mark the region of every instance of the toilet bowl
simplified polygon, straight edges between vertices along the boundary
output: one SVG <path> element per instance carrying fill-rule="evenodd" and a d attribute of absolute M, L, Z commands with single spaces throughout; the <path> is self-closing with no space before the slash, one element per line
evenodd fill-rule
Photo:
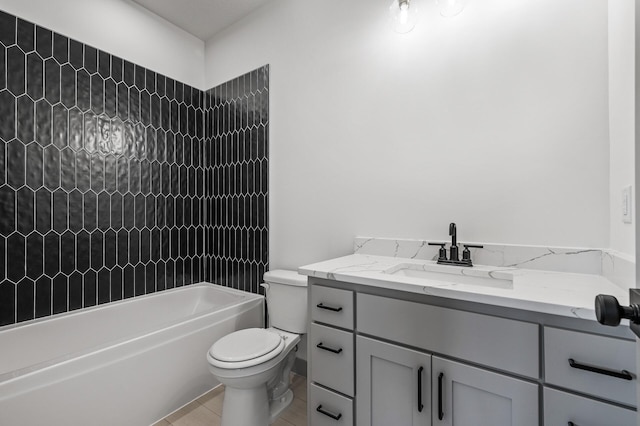
<path fill-rule="evenodd" d="M 266 300 L 269 310 L 271 328 L 255 328 L 240 330 L 225 336 L 214 343 L 206 354 L 210 372 L 225 386 L 222 419 L 222 426 L 266 426 L 273 422 L 278 416 L 293 400 L 293 393 L 289 386 L 289 376 L 295 360 L 300 334 L 306 333 L 306 278 L 292 271 L 271 271 L 264 274 Z"/>

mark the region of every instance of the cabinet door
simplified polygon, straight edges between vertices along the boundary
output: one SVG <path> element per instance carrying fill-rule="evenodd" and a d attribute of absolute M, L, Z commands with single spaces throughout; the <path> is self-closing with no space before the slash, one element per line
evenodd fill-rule
<path fill-rule="evenodd" d="M 356 340 L 357 368 L 356 373 L 356 423 L 361 426 L 400 426 L 431 425 L 430 389 L 431 379 L 431 356 L 426 354 L 360 336 Z"/>
<path fill-rule="evenodd" d="M 538 385 L 530 383 L 464 364 L 442 359 L 434 356 L 432 360 L 432 401 L 433 425 L 470 426 L 535 426 L 539 425 L 538 416 Z"/>

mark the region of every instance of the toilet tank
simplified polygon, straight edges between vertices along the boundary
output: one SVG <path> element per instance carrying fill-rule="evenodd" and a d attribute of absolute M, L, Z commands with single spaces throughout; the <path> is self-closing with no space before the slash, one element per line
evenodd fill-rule
<path fill-rule="evenodd" d="M 270 326 L 293 333 L 299 334 L 303 334 L 307 332 L 307 277 L 299 274 L 295 271 L 281 270 L 268 271 L 264 274 L 265 290 Z"/>

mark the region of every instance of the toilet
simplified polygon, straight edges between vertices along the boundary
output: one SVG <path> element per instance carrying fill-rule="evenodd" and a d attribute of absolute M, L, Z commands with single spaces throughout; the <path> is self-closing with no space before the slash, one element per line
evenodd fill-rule
<path fill-rule="evenodd" d="M 272 423 L 293 400 L 293 393 L 289 386 L 289 375 L 296 357 L 297 346 L 300 341 L 300 335 L 306 333 L 307 325 L 307 278 L 294 271 L 276 270 L 264 273 L 264 286 L 270 322 L 270 328 L 253 328 L 240 330 L 224 336 L 213 344 L 207 353 L 207 359 L 211 373 L 226 387 L 223 405 L 222 426 L 266 426 Z"/>

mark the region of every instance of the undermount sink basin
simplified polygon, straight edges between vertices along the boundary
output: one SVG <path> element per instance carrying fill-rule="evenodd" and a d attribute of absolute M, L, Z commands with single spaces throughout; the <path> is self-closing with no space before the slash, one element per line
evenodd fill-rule
<path fill-rule="evenodd" d="M 433 286 L 457 284 L 502 288 L 513 288 L 513 278 L 511 274 L 491 274 L 487 271 L 462 270 L 454 267 L 437 265 L 400 264 L 384 271 L 384 273 L 400 277 L 416 278 L 422 280 L 429 281 L 428 285 Z M 445 269 L 450 267 L 450 270 Z"/>

